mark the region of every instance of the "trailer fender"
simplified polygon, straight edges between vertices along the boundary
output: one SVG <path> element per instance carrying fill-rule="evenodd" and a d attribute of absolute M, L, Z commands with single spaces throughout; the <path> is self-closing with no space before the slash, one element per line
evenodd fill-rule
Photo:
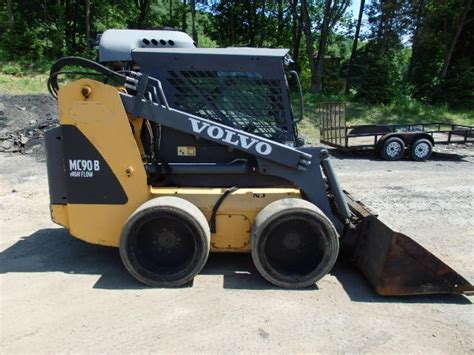
<path fill-rule="evenodd" d="M 411 146 L 412 143 L 415 142 L 420 139 L 428 139 L 434 147 L 435 143 L 434 139 L 430 134 L 426 133 L 418 133 L 411 136 L 410 142 L 406 142 L 407 144 L 407 146 Z"/>
<path fill-rule="evenodd" d="M 380 152 L 380 150 L 383 146 L 384 143 L 388 138 L 393 137 L 397 137 L 401 139 L 405 142 L 404 138 L 399 134 L 397 133 L 388 133 L 380 137 L 377 142 L 375 148 L 376 152 Z"/>

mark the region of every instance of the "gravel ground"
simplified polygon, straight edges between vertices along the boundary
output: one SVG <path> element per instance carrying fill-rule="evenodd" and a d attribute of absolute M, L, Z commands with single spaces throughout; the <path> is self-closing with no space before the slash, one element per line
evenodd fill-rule
<path fill-rule="evenodd" d="M 347 264 L 338 262 L 333 271 L 319 282 L 315 288 L 303 290 L 283 290 L 271 286 L 260 277 L 253 266 L 249 255 L 211 255 L 208 264 L 191 286 L 177 289 L 153 289 L 140 285 L 126 273 L 116 249 L 90 245 L 70 237 L 66 231 L 49 221 L 48 192 L 45 166 L 39 147 L 37 154 L 0 153 L 0 231 L 0 306 L 1 334 L 0 345 L 2 353 L 33 352 L 219 352 L 373 352 L 474 353 L 474 314 L 470 298 L 458 296 L 378 297 L 361 276 Z M 473 212 L 474 184 L 474 148 L 451 147 L 439 149 L 430 161 L 423 163 L 409 161 L 389 162 L 379 161 L 366 154 L 334 155 L 333 160 L 343 187 L 380 214 L 380 218 L 428 248 L 469 280 L 474 282 L 474 227 Z M 4 113 L 0 118 L 0 129 L 11 126 Z M 26 125 L 8 131 L 13 133 L 30 126 L 26 118 L 18 120 Z M 17 109 L 20 115 L 38 112 L 33 108 L 24 110 Z M 55 112 L 51 110 L 53 124 Z"/>
<path fill-rule="evenodd" d="M 57 113 L 56 102 L 51 96 L 44 94 L 36 95 L 12 96 L 4 95 L 0 96 L 0 152 L 16 152 L 33 155 L 39 157 L 44 156 L 44 148 L 42 143 L 44 132 L 57 124 Z"/>

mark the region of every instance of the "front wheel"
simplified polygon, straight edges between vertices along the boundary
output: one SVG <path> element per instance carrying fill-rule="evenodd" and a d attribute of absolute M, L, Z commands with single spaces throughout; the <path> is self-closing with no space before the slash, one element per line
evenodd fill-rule
<path fill-rule="evenodd" d="M 264 278 L 275 285 L 286 288 L 301 288 L 313 285 L 331 270 L 336 260 L 339 249 L 338 235 L 331 221 L 325 216 L 321 210 L 311 203 L 300 199 L 289 198 L 275 201 L 264 208 L 256 217 L 252 231 L 252 258 L 257 269 Z"/>
<path fill-rule="evenodd" d="M 429 140 L 425 138 L 421 138 L 421 139 L 416 140 L 412 145 L 410 149 L 410 155 L 413 160 L 418 161 L 423 161 L 427 160 L 431 156 L 433 148 L 432 144 Z"/>

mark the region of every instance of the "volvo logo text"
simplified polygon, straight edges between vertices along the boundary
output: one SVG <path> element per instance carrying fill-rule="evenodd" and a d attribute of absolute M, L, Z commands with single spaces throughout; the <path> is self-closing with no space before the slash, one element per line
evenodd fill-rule
<path fill-rule="evenodd" d="M 187 117 L 191 123 L 193 132 L 197 133 L 201 133 L 205 131 L 210 138 L 221 141 L 225 143 L 240 147 L 246 150 L 255 149 L 256 152 L 261 155 L 269 155 L 272 150 L 272 146 L 253 137 L 252 137 L 210 124 L 191 117 Z"/>

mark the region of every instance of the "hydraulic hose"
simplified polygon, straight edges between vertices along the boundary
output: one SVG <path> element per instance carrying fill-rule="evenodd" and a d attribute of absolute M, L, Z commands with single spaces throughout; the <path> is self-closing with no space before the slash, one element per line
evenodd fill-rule
<path fill-rule="evenodd" d="M 117 85 L 124 85 L 127 77 L 104 66 L 86 58 L 70 56 L 62 58 L 55 62 L 51 68 L 47 85 L 50 93 L 54 98 L 57 98 L 57 94 L 59 90 L 58 76 L 62 74 L 75 74 L 88 75 L 103 76 L 103 82 L 107 82 L 109 80 L 113 80 L 117 82 Z M 95 72 L 62 71 L 62 69 L 69 66 L 74 66 L 94 70 Z"/>

